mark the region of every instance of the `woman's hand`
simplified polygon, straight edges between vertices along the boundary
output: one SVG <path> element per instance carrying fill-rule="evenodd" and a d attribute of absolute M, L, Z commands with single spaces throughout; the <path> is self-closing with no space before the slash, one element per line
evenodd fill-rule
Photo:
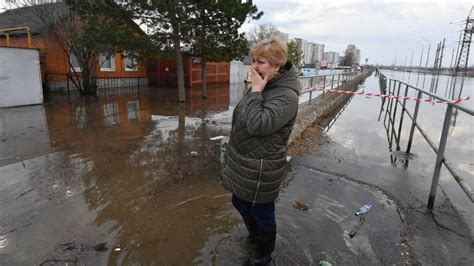
<path fill-rule="evenodd" d="M 250 77 L 252 83 L 251 91 L 254 92 L 259 92 L 263 91 L 269 79 L 270 80 L 272 78 L 270 74 L 265 75 L 265 77 L 263 78 L 259 75 L 257 71 L 252 67 L 250 67 L 251 74 Z"/>

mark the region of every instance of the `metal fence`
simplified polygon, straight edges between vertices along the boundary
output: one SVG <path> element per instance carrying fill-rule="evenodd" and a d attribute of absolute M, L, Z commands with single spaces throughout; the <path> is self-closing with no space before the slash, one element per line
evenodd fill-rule
<path fill-rule="evenodd" d="M 386 111 L 384 120 L 388 125 L 387 131 L 390 145 L 394 139 L 397 151 L 401 151 L 400 143 L 400 139 L 405 113 L 412 120 L 407 146 L 405 152 L 406 157 L 410 155 L 414 135 L 415 127 L 420 132 L 431 148 L 436 154 L 436 160 L 427 207 L 429 210 L 433 209 L 442 165 L 444 165 L 448 171 L 454 178 L 471 201 L 474 203 L 474 195 L 472 190 L 468 183 L 456 172 L 451 162 L 444 156 L 453 110 L 461 111 L 472 116 L 474 115 L 474 110 L 470 109 L 459 104 L 459 101 L 455 101 L 447 99 L 430 92 L 423 90 L 401 81 L 393 79 L 389 79 L 379 71 L 375 71 L 379 78 L 381 93 L 389 95 L 393 97 L 387 97 L 388 101 L 386 107 Z M 444 117 L 444 121 L 438 146 L 430 138 L 426 132 L 417 121 L 419 110 L 420 102 L 425 100 L 443 102 L 447 105 Z M 416 91 L 416 102 L 412 115 L 406 107 L 407 96 L 410 90 Z M 401 109 L 400 121 L 397 130 L 395 123 L 398 105 Z M 384 106 L 385 97 L 381 99 Z M 402 97 L 400 93 L 404 93 Z"/>
<path fill-rule="evenodd" d="M 349 81 L 357 77 L 361 72 L 359 71 L 349 71 L 345 72 L 332 74 L 322 75 L 304 76 L 299 78 L 303 87 L 303 91 L 301 93 L 301 97 L 307 97 L 304 95 L 309 94 L 308 104 L 310 104 L 313 97 L 313 92 L 317 91 L 321 91 L 323 93 L 327 90 L 331 90 L 336 88 L 340 86 L 344 83 Z"/>
<path fill-rule="evenodd" d="M 73 75 L 54 73 L 46 73 L 44 79 L 46 81 L 44 85 L 46 86 L 47 90 L 51 92 L 55 91 L 72 92 L 77 91 L 76 84 L 80 83 L 82 78 L 78 78 Z M 149 85 L 149 77 L 94 77 L 93 80 L 97 86 L 98 89 L 111 88 L 125 87 L 129 87 L 133 86 L 136 87 L 145 86 Z"/>
<path fill-rule="evenodd" d="M 319 92 L 323 93 L 327 90 L 332 90 L 337 88 L 346 82 L 358 77 L 364 71 L 353 71 L 349 70 L 344 72 L 331 74 L 321 75 L 303 76 L 299 76 L 303 89 L 300 93 L 300 103 L 308 101 L 308 104 L 311 104 L 311 100 L 314 98 L 313 95 L 314 92 Z M 245 82 L 245 93 L 251 85 L 251 81 L 247 80 Z M 302 98 L 305 101 L 301 101 Z M 308 99 L 304 98 L 308 97 Z"/>

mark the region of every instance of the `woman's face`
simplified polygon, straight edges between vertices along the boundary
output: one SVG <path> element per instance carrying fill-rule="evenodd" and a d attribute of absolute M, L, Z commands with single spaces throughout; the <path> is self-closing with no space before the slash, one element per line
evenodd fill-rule
<path fill-rule="evenodd" d="M 272 64 L 265 58 L 263 57 L 253 57 L 253 61 L 252 66 L 263 79 L 266 75 L 270 75 L 270 77 L 274 76 L 275 74 L 279 69 L 279 67 Z"/>

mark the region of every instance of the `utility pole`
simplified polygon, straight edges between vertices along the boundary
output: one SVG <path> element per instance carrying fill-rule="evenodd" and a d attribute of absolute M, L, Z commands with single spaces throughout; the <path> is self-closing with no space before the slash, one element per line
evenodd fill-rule
<path fill-rule="evenodd" d="M 405 57 L 404 70 L 406 70 L 407 60 L 407 54 Z"/>
<path fill-rule="evenodd" d="M 453 67 L 452 63 L 453 65 L 453 61 L 455 50 L 454 46 L 452 50 L 452 55 L 449 68 L 451 71 Z"/>
<path fill-rule="evenodd" d="M 474 18 L 471 18 L 471 17 L 474 7 L 473 5 L 467 19 L 466 18 L 465 27 L 462 40 L 459 44 L 459 53 L 457 56 L 457 60 L 455 70 L 456 74 L 460 72 L 465 73 L 467 69 L 467 67 L 469 56 L 470 45 L 472 40 L 473 26 Z"/>
<path fill-rule="evenodd" d="M 440 54 L 439 59 L 438 65 L 439 63 L 438 69 L 438 73 L 439 73 L 442 66 L 442 60 L 444 51 L 445 43 L 445 39 L 444 37 L 443 41 Z"/>
<path fill-rule="evenodd" d="M 424 51 L 424 47 L 422 47 L 422 50 L 420 58 L 419 68 L 421 68 L 422 64 L 423 55 Z"/>
<path fill-rule="evenodd" d="M 433 70 L 436 70 L 438 63 L 439 54 L 440 50 L 440 43 L 438 43 L 436 51 L 435 59 L 433 65 Z"/>
<path fill-rule="evenodd" d="M 429 48 L 428 49 L 426 62 L 425 69 L 425 73 L 426 75 L 428 64 L 430 51 L 430 47 L 431 45 L 429 42 Z"/>

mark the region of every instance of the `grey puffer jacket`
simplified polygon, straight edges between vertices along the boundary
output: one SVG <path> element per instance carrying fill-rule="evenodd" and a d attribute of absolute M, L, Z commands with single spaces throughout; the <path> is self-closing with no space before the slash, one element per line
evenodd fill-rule
<path fill-rule="evenodd" d="M 243 200 L 254 203 L 266 203 L 275 201 L 281 188 L 286 162 L 286 155 L 288 140 L 296 118 L 298 107 L 298 98 L 301 87 L 296 69 L 288 62 L 273 79 L 269 81 L 262 92 L 248 92 L 235 108 L 233 113 L 232 128 L 220 174 L 221 181 L 224 187 Z"/>

